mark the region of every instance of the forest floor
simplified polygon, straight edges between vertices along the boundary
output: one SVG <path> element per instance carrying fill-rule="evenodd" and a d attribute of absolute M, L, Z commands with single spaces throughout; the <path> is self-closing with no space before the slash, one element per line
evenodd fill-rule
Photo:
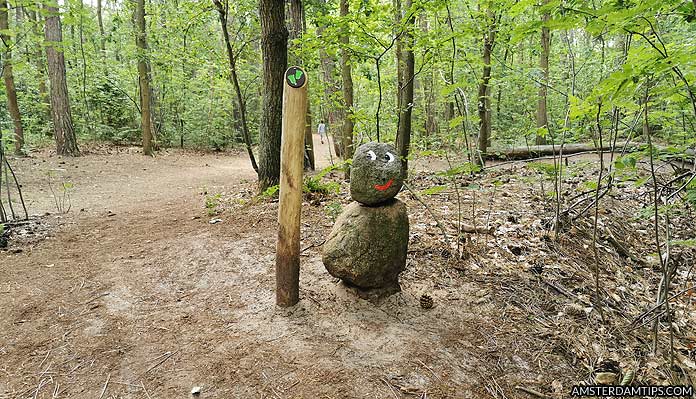
<path fill-rule="evenodd" d="M 344 182 L 338 195 L 307 194 L 303 208 L 301 301 L 294 309 L 282 310 L 274 305 L 274 262 L 277 202 L 255 196 L 255 176 L 244 153 L 200 153 L 165 149 L 153 158 L 141 156 L 137 148 L 93 146 L 81 158 L 59 158 L 45 150 L 14 162 L 33 221 L 12 231 L 8 250 L 0 252 L 0 398 L 188 398 L 193 387 L 202 387 L 201 398 L 568 398 L 573 385 L 595 380 L 599 366 L 615 360 L 624 375 L 633 373 L 636 383 L 691 383 L 696 380 L 696 305 L 694 253 L 690 247 L 674 247 L 671 260 L 679 264 L 672 292 L 684 291 L 671 302 L 674 315 L 674 366 L 669 368 L 667 317 L 660 318 L 657 355 L 652 354 L 651 314 L 639 316 L 653 306 L 660 275 L 652 238 L 651 219 L 637 215 L 649 191 L 627 183 L 601 200 L 597 259 L 592 248 L 592 218 L 584 215 L 563 227 L 557 241 L 548 230 L 556 207 L 545 194 L 553 185 L 540 171 L 522 163 L 502 165 L 477 178 L 447 176 L 435 173 L 447 168 L 445 160 L 416 159 L 410 185 L 428 207 L 406 190 L 398 196 L 409 205 L 411 229 L 408 264 L 401 280 L 402 292 L 379 300 L 363 299 L 328 275 L 321 262 L 321 245 L 339 208 L 350 202 Z M 573 158 L 565 184 L 570 197 L 594 176 L 592 159 Z M 694 219 L 688 208 L 672 217 L 674 240 L 693 238 Z M 464 234 L 457 240 L 458 221 L 491 229 L 489 234 Z M 601 265 L 602 308 L 594 304 L 594 264 Z M 316 141 L 319 168 L 329 165 L 327 146 Z M 434 309 L 420 308 L 420 297 L 424 293 L 434 297 Z M 63 198 L 62 182 L 71 182 Z M 611 244 L 618 239 L 626 252 Z M 326 179 L 340 180 L 335 172 Z"/>

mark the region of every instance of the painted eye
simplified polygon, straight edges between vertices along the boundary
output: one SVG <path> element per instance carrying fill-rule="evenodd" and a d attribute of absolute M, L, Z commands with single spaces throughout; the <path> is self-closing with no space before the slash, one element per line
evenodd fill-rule
<path fill-rule="evenodd" d="M 377 157 L 374 151 L 371 150 L 367 152 L 367 154 L 372 161 L 374 161 L 378 158 Z"/>
<path fill-rule="evenodd" d="M 385 160 L 389 163 L 393 162 L 395 160 L 395 156 L 389 152 L 386 152 L 385 156 Z"/>

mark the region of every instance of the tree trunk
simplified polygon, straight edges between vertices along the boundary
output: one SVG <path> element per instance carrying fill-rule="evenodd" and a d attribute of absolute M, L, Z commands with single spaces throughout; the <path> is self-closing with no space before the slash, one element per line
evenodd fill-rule
<path fill-rule="evenodd" d="M 334 78 L 334 60 L 328 54 L 324 46 L 319 49 L 319 55 L 323 73 L 324 83 L 324 105 L 329 108 L 325 113 L 327 117 L 327 141 L 329 136 L 329 132 L 334 128 L 333 141 L 334 151 L 338 157 L 344 158 L 341 148 L 341 130 L 337 127 L 344 114 L 339 108 L 334 105 L 337 100 L 338 94 L 341 90 Z M 320 38 L 322 36 L 326 26 L 321 25 L 316 29 Z M 339 39 L 339 42 L 342 43 L 349 38 L 342 35 Z M 331 146 L 331 140 L 326 144 Z M 322 118 L 325 112 L 322 112 Z"/>
<path fill-rule="evenodd" d="M 46 14 L 45 27 L 46 52 L 50 87 L 50 101 L 55 141 L 58 155 L 79 156 L 79 152 L 72 119 L 67 84 L 65 62 L 62 44 L 62 30 L 58 7 L 44 5 Z"/>
<path fill-rule="evenodd" d="M 488 30 L 484 33 L 483 60 L 484 67 L 481 81 L 479 85 L 478 94 L 479 135 L 478 140 L 478 149 L 479 155 L 476 159 L 476 162 L 482 163 L 491 139 L 491 112 L 490 89 L 489 84 L 491 76 L 491 55 L 495 39 L 496 26 L 495 17 L 489 9 L 487 13 L 488 20 Z"/>
<path fill-rule="evenodd" d="M 284 79 L 284 73 L 287 67 L 287 50 L 288 32 L 285 26 L 285 9 L 283 0 L 259 0 L 259 11 L 261 26 L 261 43 L 263 58 L 263 91 L 260 133 L 259 138 L 259 186 L 262 191 L 271 186 L 278 184 L 280 173 L 280 152 L 282 121 L 282 102 Z"/>
<path fill-rule="evenodd" d="M 352 74 L 351 65 L 351 54 L 348 49 L 351 31 L 347 28 L 340 37 L 341 49 L 341 75 L 343 83 L 343 95 L 345 107 L 345 115 L 340 135 L 341 139 L 341 152 L 344 159 L 352 158 L 354 152 L 353 147 L 353 132 L 354 128 L 353 111 L 354 99 Z M 348 0 L 341 0 L 340 5 L 340 16 L 346 18 L 349 13 L 349 5 Z M 346 177 L 349 178 L 349 169 L 346 169 Z"/>
<path fill-rule="evenodd" d="M 147 41 L 145 27 L 145 7 L 144 0 L 135 0 L 134 19 L 136 45 L 138 49 L 138 66 L 140 97 L 141 119 L 143 143 L 143 154 L 148 155 L 153 155 L 153 141 L 152 118 L 151 106 L 152 102 L 151 98 L 152 92 L 150 88 L 149 63 Z"/>
<path fill-rule="evenodd" d="M 502 89 L 503 85 L 498 84 L 498 90 L 496 104 L 496 116 L 499 121 L 500 119 L 500 113 L 502 97 Z M 503 64 L 507 65 L 508 56 L 510 52 L 508 47 L 506 47 L 504 52 L 503 59 Z"/>
<path fill-rule="evenodd" d="M 548 134 L 547 88 L 549 78 L 549 64 L 550 42 L 550 30 L 546 25 L 550 18 L 549 12 L 545 12 L 542 17 L 541 46 L 539 65 L 542 72 L 542 81 L 539 87 L 538 94 L 538 102 L 536 116 L 536 125 L 538 129 L 546 129 Z M 535 143 L 539 145 L 547 144 L 546 135 L 537 133 Z M 544 0 L 542 4 L 547 5 L 549 0 Z"/>
<path fill-rule="evenodd" d="M 258 167 L 253 152 L 251 139 L 246 118 L 246 107 L 239 83 L 236 68 L 236 59 L 231 44 L 227 26 L 228 8 L 228 1 L 226 0 L 224 5 L 220 0 L 212 0 L 217 9 L 219 14 L 219 18 L 227 51 L 230 70 L 230 78 L 234 87 L 237 100 L 237 107 L 234 112 L 241 124 L 243 137 L 253 169 L 258 173 Z"/>
<path fill-rule="evenodd" d="M 20 111 L 18 105 L 12 66 L 11 51 L 11 38 L 7 33 L 9 29 L 8 5 L 6 0 L 0 0 L 0 29 L 4 32 L 1 36 L 4 45 L 3 74 L 4 82 L 7 96 L 8 108 L 10 115 L 14 125 L 14 140 L 15 154 L 19 155 L 23 155 L 24 137 L 23 129 Z"/>
<path fill-rule="evenodd" d="M 289 36 L 289 40 L 300 39 L 306 30 L 305 19 L 305 12 L 302 0 L 289 0 L 290 27 Z M 315 159 L 312 134 L 313 134 L 310 101 L 310 97 L 307 95 L 307 111 L 306 115 L 304 148 L 305 154 L 305 169 L 315 170 Z M 288 56 L 292 65 L 303 65 L 303 61 L 300 56 L 300 52 L 301 48 L 296 45 L 292 45 Z"/>
<path fill-rule="evenodd" d="M 426 136 L 430 136 L 437 133 L 436 104 L 435 87 L 434 68 L 431 66 L 429 71 L 423 75 L 424 77 L 422 81 L 424 106 L 425 110 L 425 115 L 424 128 Z M 425 33 L 429 32 L 430 28 L 430 23 L 425 14 L 422 14 L 421 21 L 421 30 Z"/>
<path fill-rule="evenodd" d="M 102 57 L 105 57 L 105 42 L 106 38 L 105 37 L 103 21 L 102 6 L 102 0 L 97 0 L 97 8 L 96 10 L 97 14 L 97 18 L 100 35 L 100 49 L 102 53 Z"/>
<path fill-rule="evenodd" d="M 403 42 L 406 38 L 400 37 L 395 42 L 396 71 L 397 79 L 396 106 L 397 104 L 396 112 L 399 117 L 401 116 L 401 112 L 404 84 L 404 69 L 405 67 L 403 57 L 404 54 L 403 49 Z M 399 34 L 399 28 L 401 25 L 403 16 L 401 0 L 393 0 L 394 14 L 394 30 L 391 34 L 395 35 Z"/>
<path fill-rule="evenodd" d="M 412 30 L 415 24 L 415 15 L 411 14 L 405 24 L 403 38 L 403 46 L 404 48 L 402 57 L 404 65 L 403 74 L 403 89 L 401 92 L 401 103 L 396 142 L 397 151 L 402 160 L 402 174 L 406 179 L 408 168 L 408 158 L 410 144 L 412 115 L 414 96 L 414 85 L 415 63 L 413 49 L 414 43 Z M 412 0 L 404 0 L 404 10 L 409 14 L 412 4 Z"/>
<path fill-rule="evenodd" d="M 35 78 L 38 83 L 39 99 L 41 114 L 39 115 L 42 125 L 48 125 L 48 121 L 50 118 L 50 102 L 47 85 L 46 84 L 46 67 L 43 49 L 43 46 L 36 46 L 33 56 L 33 60 L 36 72 Z M 38 12 L 36 11 L 27 10 L 27 14 L 31 22 L 32 30 L 37 37 L 41 34 L 40 17 Z M 51 134 L 51 129 L 45 129 L 45 133 L 50 136 Z"/>

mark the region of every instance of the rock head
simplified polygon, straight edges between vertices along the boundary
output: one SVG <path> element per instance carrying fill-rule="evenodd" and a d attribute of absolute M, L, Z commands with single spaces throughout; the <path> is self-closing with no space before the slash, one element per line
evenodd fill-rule
<path fill-rule="evenodd" d="M 352 199 L 366 205 L 374 206 L 390 200 L 399 192 L 403 184 L 402 163 L 395 149 L 389 144 L 372 142 L 361 145 L 354 154 L 351 168 L 350 181 L 350 191 Z"/>

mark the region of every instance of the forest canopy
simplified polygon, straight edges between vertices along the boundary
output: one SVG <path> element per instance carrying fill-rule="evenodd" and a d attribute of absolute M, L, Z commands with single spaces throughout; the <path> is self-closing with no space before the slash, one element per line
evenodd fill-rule
<path fill-rule="evenodd" d="M 275 72 L 264 75 L 264 43 L 284 32 L 288 37 L 285 54 L 269 53 L 265 60 L 283 66 L 302 65 L 310 75 L 309 133 L 320 120 L 326 121 L 338 155 L 350 159 L 353 142 L 395 141 L 405 159 L 410 149 L 449 148 L 474 161 L 483 161 L 484 155 L 519 145 L 599 142 L 603 131 L 608 137 L 645 141 L 645 131 L 674 152 L 683 152 L 695 144 L 696 0 L 625 0 L 595 1 L 551 0 L 411 1 L 346 0 L 234 1 L 110 1 L 106 0 L 47 2 L 17 0 L 0 2 L 3 71 L 2 144 L 20 154 L 56 140 L 58 153 L 78 155 L 78 143 L 95 139 L 119 144 L 141 143 L 148 154 L 158 147 L 182 146 L 217 150 L 246 143 L 250 156 L 255 151 L 277 153 L 279 131 L 274 122 L 264 123 L 265 114 L 277 114 L 265 99 L 278 93 L 265 87 Z M 281 18 L 276 31 L 263 31 L 275 19 Z"/>

